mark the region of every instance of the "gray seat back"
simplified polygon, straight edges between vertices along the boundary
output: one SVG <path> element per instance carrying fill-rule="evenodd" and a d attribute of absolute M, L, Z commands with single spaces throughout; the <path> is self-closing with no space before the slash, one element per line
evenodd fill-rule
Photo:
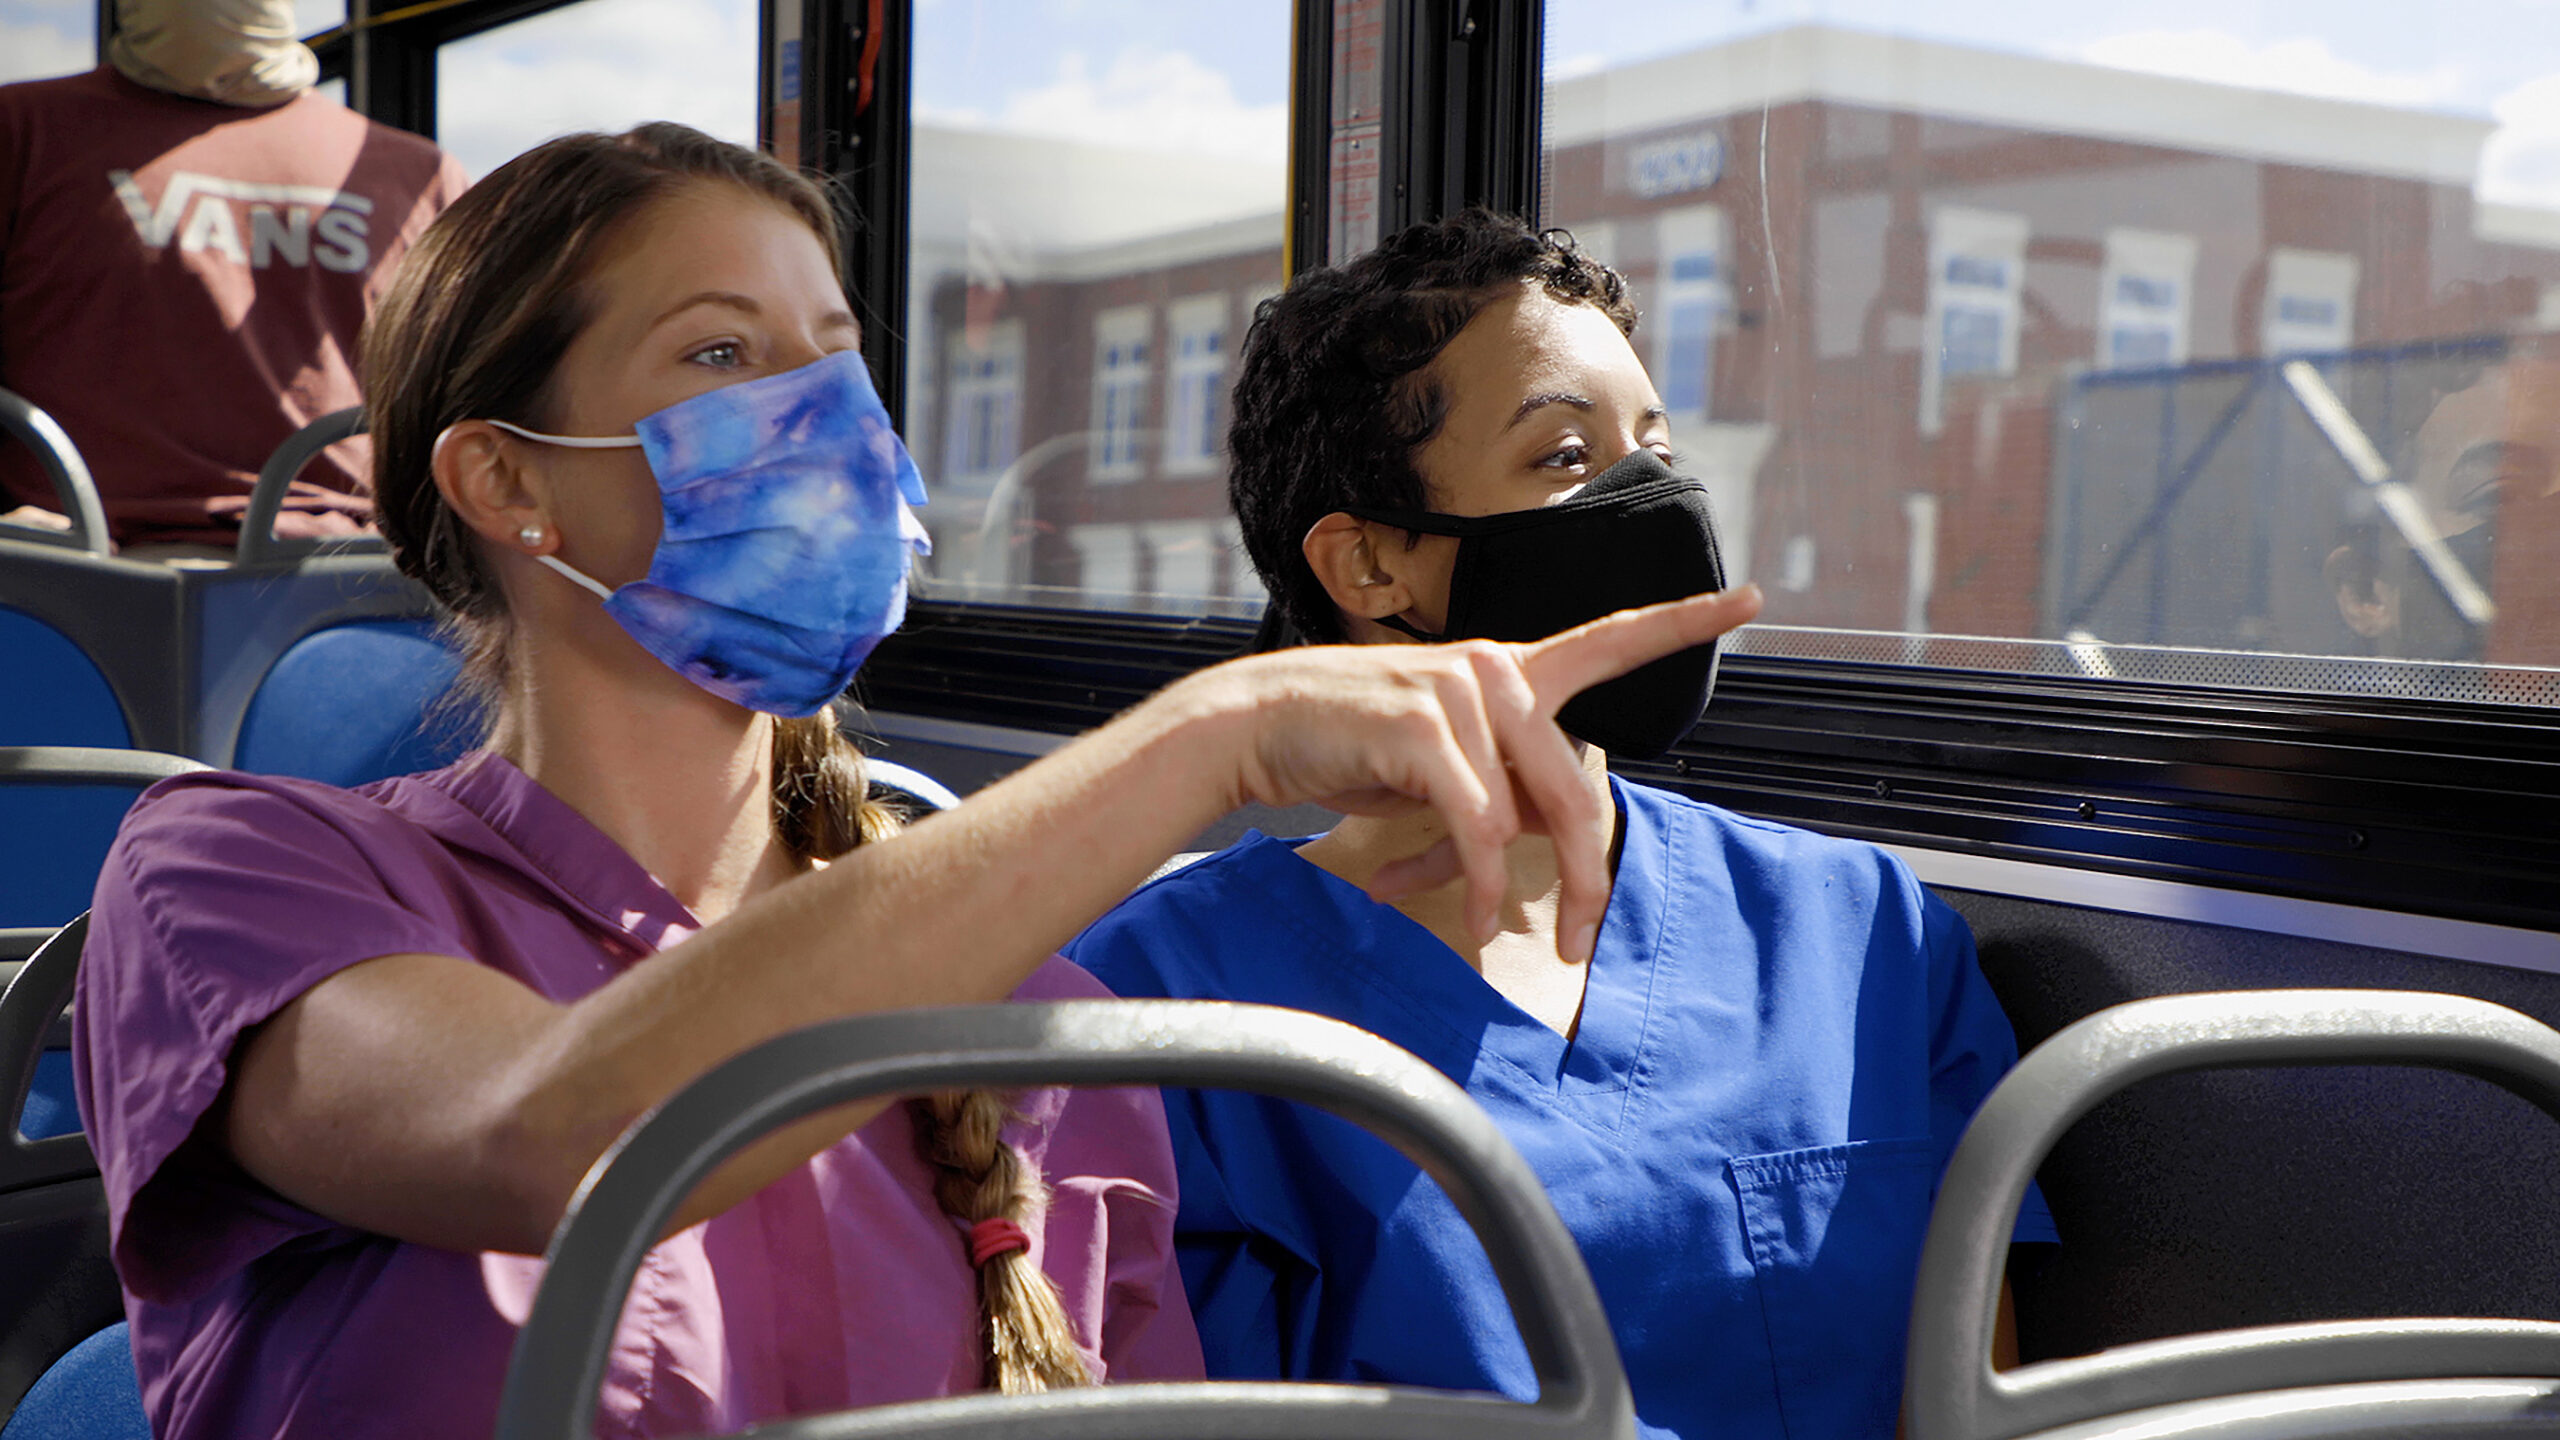
<path fill-rule="evenodd" d="M 909 1011 L 828 1022 L 766 1042 L 709 1072 L 629 1130 L 590 1172 L 550 1244 L 544 1281 L 515 1347 L 495 1430 L 500 1440 L 564 1440 L 591 1435 L 608 1348 L 623 1300 L 647 1252 L 689 1192 L 724 1161 L 774 1128 L 860 1098 L 979 1086 L 1178 1085 L 1252 1090 L 1318 1106 L 1380 1133 L 1440 1184 L 1475 1229 L 1504 1288 L 1542 1390 L 1534 1406 L 1489 1396 L 1383 1386 L 1216 1382 L 1108 1387 L 927 1401 L 758 1426 L 764 1440 L 963 1436 L 976 1440 L 1160 1440 L 1214 1435 L 1246 1440 L 1523 1440 L 1529 1437 L 1633 1437 L 1633 1403 L 1606 1317 L 1574 1243 L 1529 1168 L 1485 1113 L 1435 1070 L 1383 1040 L 1331 1019 L 1271 1007 L 1188 1001 L 1088 1001 Z"/>
<path fill-rule="evenodd" d="M 2276 1325 L 2146 1342 L 1994 1373 L 1989 1348 L 2009 1233 L 2034 1170 L 2069 1126 L 2110 1094 L 2157 1075 L 2230 1066 L 2394 1063 L 2456 1071 L 2496 1082 L 2560 1119 L 2560 1034 L 2512 1010 L 2468 998 L 2407 992 L 2301 990 L 2163 997 L 2115 1007 L 2075 1022 L 2029 1053 L 1986 1099 L 1951 1160 L 1924 1245 L 1907 1357 L 1906 1398 L 1909 1440 L 2006 1440 L 2160 1407 L 2324 1386 L 2469 1377 L 2560 1377 L 2560 1323 L 2498 1320 L 2389 1320 Z M 2551 1411 L 2552 1384 L 2431 1396 L 2428 1429 L 2453 1414 L 2493 1423 Z M 2333 1399 L 2312 1408 L 2298 1435 L 2365 1429 L 2354 1404 Z M 2223 1413 L 2208 1408 L 2187 1412 L 2178 1433 L 2214 1430 Z"/>
<path fill-rule="evenodd" d="M 38 1378 L 75 1344 L 122 1318 L 122 1297 L 109 1256 L 109 1230 L 103 1189 L 87 1136 L 78 1132 L 33 1140 L 25 1139 L 17 1125 L 52 1023 L 70 999 L 87 930 L 85 914 L 57 933 L 19 968 L 0 996 L 0 1095 L 6 1095 L 9 1123 L 0 1126 L 0 1294 L 10 1298 L 0 1310 L 0 1421 L 7 1417 Z"/>

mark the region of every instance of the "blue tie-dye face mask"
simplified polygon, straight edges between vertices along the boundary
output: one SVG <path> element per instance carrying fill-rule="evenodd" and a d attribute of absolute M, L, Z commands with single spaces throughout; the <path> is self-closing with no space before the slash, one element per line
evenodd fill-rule
<path fill-rule="evenodd" d="M 493 420 L 491 424 L 527 439 L 580 448 L 640 447 L 660 485 L 665 524 L 646 576 L 613 590 L 547 555 L 538 559 L 601 597 L 608 612 L 648 651 L 707 691 L 754 710 L 795 718 L 816 713 L 841 694 L 877 642 L 902 624 L 910 559 L 931 545 L 910 507 L 926 503 L 920 476 L 881 405 L 859 353 L 846 350 L 797 370 L 708 392 L 644 417 L 629 437 L 560 437 Z"/>

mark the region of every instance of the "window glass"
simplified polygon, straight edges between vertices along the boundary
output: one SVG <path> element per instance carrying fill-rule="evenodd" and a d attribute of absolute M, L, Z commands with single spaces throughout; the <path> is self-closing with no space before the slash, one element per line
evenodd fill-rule
<path fill-rule="evenodd" d="M 581 130 L 619 131 L 648 120 L 675 120 L 739 144 L 756 145 L 758 11 L 754 0 L 583 0 L 444 46 L 437 59 L 437 140 L 476 178 L 545 139 Z"/>
<path fill-rule="evenodd" d="M 1718 498 L 1730 572 L 1763 582 L 1770 604 L 1740 647 L 1778 653 L 2233 685 L 2560 703 L 2560 520 L 2560 34 L 2546 0 L 2447 0 L 2414 23 L 2405 5 L 2274 0 L 2258 6 L 1924 6 L 1900 0 L 1776 0 L 1707 6 L 1662 0 L 1547 0 L 1542 216 L 1621 269 L 1643 315 L 1633 342 L 1673 418 L 1674 444 Z"/>
<path fill-rule="evenodd" d="M 48 77 L 90 70 L 97 64 L 96 0 L 0 0 L 0 83 Z"/>
<path fill-rule="evenodd" d="M 309 38 L 340 27 L 346 22 L 348 11 L 347 0 L 295 0 L 294 7 L 295 34 Z M 389 6 L 378 6 L 377 10 L 388 10 Z"/>
<path fill-rule="evenodd" d="M 912 228 L 906 427 L 932 497 L 923 514 L 935 546 L 917 581 L 925 595 L 1087 607 L 1249 615 L 1262 599 L 1228 514 L 1223 456 L 1233 360 L 1253 305 L 1282 282 L 1291 7 L 1286 0 L 1241 0 L 1233 5 L 1144 0 L 1099 7 L 1079 0 L 926 0 L 915 7 Z"/>

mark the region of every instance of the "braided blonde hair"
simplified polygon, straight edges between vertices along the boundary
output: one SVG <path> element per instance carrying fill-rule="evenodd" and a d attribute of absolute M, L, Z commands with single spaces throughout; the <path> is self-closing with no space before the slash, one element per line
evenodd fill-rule
<path fill-rule="evenodd" d="M 1002 1137 L 1012 1107 L 1003 1095 L 982 1089 L 942 1093 L 909 1102 L 920 1156 L 937 1171 L 933 1193 L 945 1213 L 970 1224 L 1001 1219 L 1031 1229 L 1045 1205 L 1045 1190 L 1033 1165 Z M 775 824 L 784 843 L 804 862 L 829 859 L 898 831 L 896 814 L 869 795 L 860 752 L 845 738 L 830 713 L 775 723 L 773 785 Z M 1024 1249 L 1014 1249 L 977 1264 L 987 1387 L 1009 1395 L 1091 1384 L 1056 1286 Z"/>

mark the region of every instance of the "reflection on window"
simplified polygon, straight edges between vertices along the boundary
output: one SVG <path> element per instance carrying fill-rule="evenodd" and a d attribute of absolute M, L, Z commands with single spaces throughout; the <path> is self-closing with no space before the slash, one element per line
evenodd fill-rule
<path fill-rule="evenodd" d="M 2531 562 L 2560 538 L 2560 39 L 2529 0 L 2452 0 L 2446 23 L 2414 31 L 2362 11 L 2232 12 L 2212 31 L 2139 0 L 2128 10 L 1896 11 L 1903 33 L 1777 21 L 1732 7 L 1657 7 L 1626 0 L 1549 0 L 1542 223 L 1567 226 L 1626 275 L 1643 319 L 1635 344 L 1673 416 L 1673 443 L 1716 496 L 1732 573 L 1764 579 L 1772 599 L 1745 647 L 1938 664 L 2560 703 L 2560 567 Z"/>
<path fill-rule="evenodd" d="M 906 426 L 926 478 L 935 548 L 917 582 L 924 595 L 1023 603 L 1241 614 L 1258 610 L 1262 590 L 1237 551 L 1222 463 L 1234 358 L 1253 304 L 1281 283 L 1291 5 L 1285 0 L 1213 5 L 1147 0 L 1100 8 L 1075 0 L 946 0 L 916 8 Z"/>
<path fill-rule="evenodd" d="M 437 140 L 476 178 L 547 138 L 583 130 L 620 131 L 649 120 L 674 120 L 741 144 L 756 144 L 758 14 L 755 0 L 582 0 L 442 47 L 437 56 Z"/>
<path fill-rule="evenodd" d="M 95 0 L 0 0 L 0 84 L 88 71 L 98 64 L 96 27 L 98 10 Z"/>

